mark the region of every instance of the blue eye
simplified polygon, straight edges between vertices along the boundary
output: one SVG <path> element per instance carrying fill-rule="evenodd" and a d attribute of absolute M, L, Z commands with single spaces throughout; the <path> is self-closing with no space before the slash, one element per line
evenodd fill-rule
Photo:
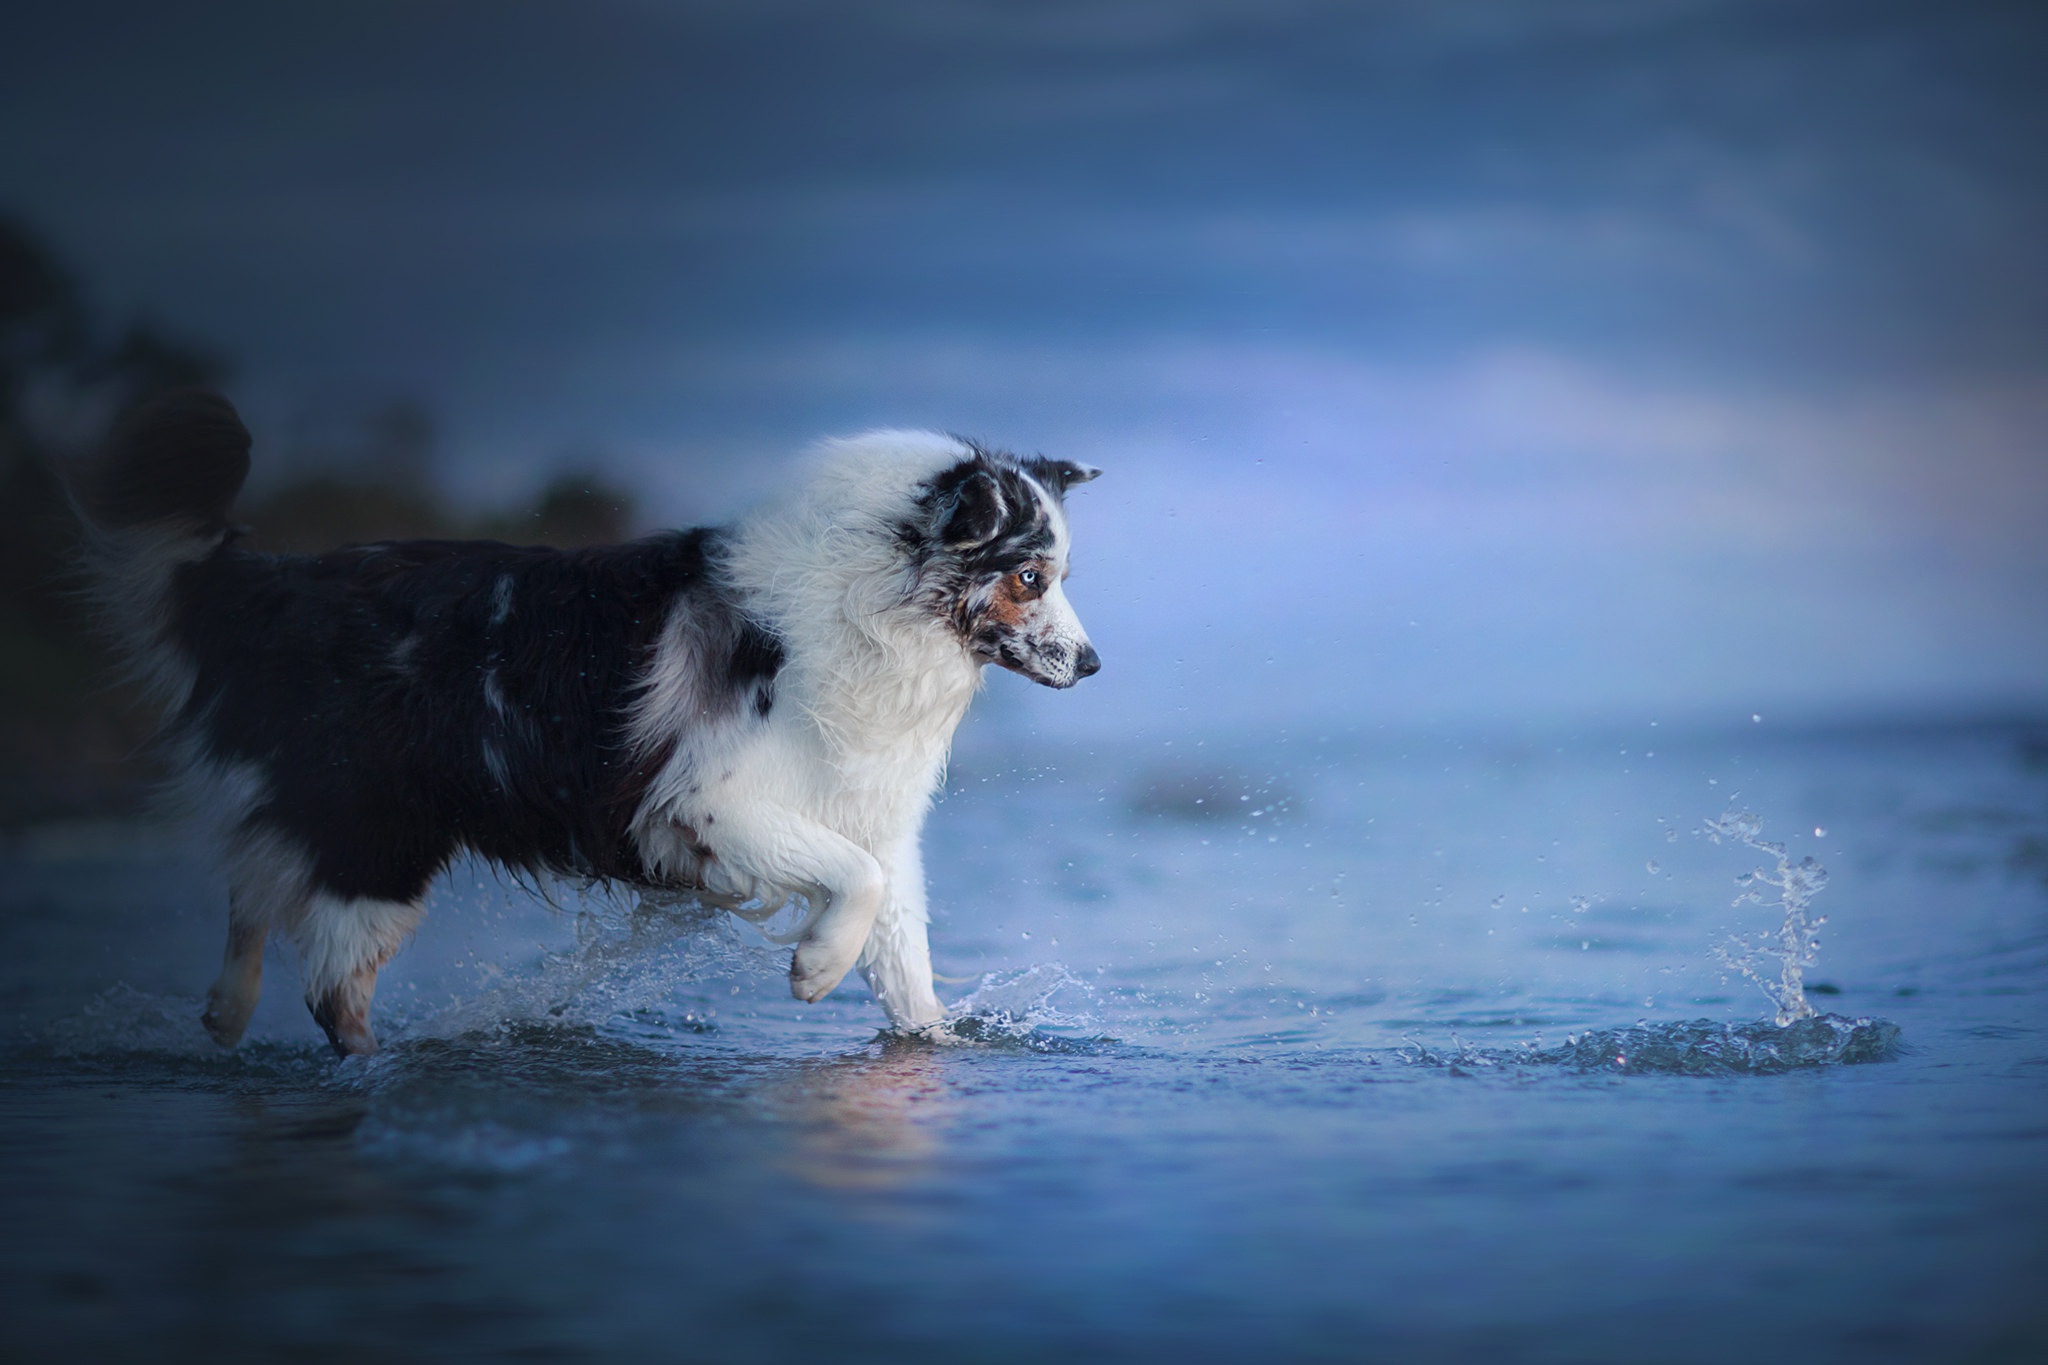
<path fill-rule="evenodd" d="M 1026 569 L 1019 572 L 1017 576 L 1020 584 L 1028 588 L 1037 588 L 1041 582 L 1041 574 L 1035 569 Z"/>

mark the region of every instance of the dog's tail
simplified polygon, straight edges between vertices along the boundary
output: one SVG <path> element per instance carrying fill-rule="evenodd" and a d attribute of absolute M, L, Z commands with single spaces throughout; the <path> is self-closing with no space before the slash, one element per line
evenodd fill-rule
<path fill-rule="evenodd" d="M 89 595 L 100 610 L 103 624 L 135 674 L 169 710 L 182 704 L 192 676 L 172 638 L 176 623 L 174 582 L 181 569 L 214 556 L 232 535 L 229 513 L 249 470 L 250 436 L 231 403 L 217 394 L 189 389 L 165 394 L 137 404 L 119 420 L 101 456 L 72 472 L 71 495 L 85 529 L 83 557 Z"/>

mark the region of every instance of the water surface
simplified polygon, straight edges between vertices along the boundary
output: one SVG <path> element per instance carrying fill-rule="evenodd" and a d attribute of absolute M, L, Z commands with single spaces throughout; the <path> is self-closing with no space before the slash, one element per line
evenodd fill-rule
<path fill-rule="evenodd" d="M 542 898 L 467 866 L 436 888 L 426 929 L 384 977 L 378 1058 L 333 1061 L 278 959 L 248 1044 L 223 1055 L 195 1022 L 223 931 L 218 882 L 176 832 L 108 826 L 24 831 L 5 853 L 0 1121 L 0 1344 L 12 1356 L 652 1359 L 1284 1359 L 1461 1361 L 2024 1360 L 2048 1359 L 2048 1019 L 2048 746 L 2023 726 L 1824 735 L 1618 738 L 1469 743 L 1314 735 L 1097 747 L 968 743 L 928 836 L 942 994 L 963 1003 L 959 1045 L 886 1040 L 857 986 L 809 1009 L 783 996 L 781 951 L 730 920 L 550 887 Z M 1763 853 L 1697 832 L 1734 811 L 1828 873 L 1806 999 L 1824 1016 L 1778 1031 L 1771 1001 L 1723 958 L 1759 966 L 1782 907 L 1733 903 Z"/>

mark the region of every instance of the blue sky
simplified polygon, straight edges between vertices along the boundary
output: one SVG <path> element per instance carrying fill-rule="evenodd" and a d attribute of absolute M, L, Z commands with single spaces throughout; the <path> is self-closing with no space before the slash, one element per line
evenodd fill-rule
<path fill-rule="evenodd" d="M 1145 720 L 1493 724 L 1906 714 L 2048 703 L 2048 95 L 2048 23 L 2029 5 L 1841 3 L 1345 3 L 517 4 L 73 5 L 14 20 L 0 52 L 0 200 L 60 247 L 110 311 L 146 311 L 228 351 L 260 438 L 332 396 L 422 396 L 440 416 L 450 485 L 477 499 L 511 499 L 562 461 L 596 451 L 668 521 L 727 515 L 772 484 L 807 439 L 872 425 L 933 425 L 1100 463 L 1110 474 L 1076 496 L 1080 603 L 1107 661 L 1085 697 L 1004 699 L 1045 722 L 1111 730 Z"/>

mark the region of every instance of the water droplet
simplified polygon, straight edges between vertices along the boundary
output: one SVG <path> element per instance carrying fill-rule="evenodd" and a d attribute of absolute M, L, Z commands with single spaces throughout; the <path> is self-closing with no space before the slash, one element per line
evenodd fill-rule
<path fill-rule="evenodd" d="M 1661 866 L 1656 860 L 1652 859 L 1646 862 L 1645 866 L 1647 872 L 1651 875 L 1658 875 L 1661 871 Z"/>
<path fill-rule="evenodd" d="M 1815 838 L 1825 838 L 1827 834 L 1826 828 L 1820 826 L 1816 826 L 1813 832 Z"/>
<path fill-rule="evenodd" d="M 1569 898 L 1569 903 L 1573 913 L 1582 914 L 1590 910 L 1591 902 L 1588 897 L 1580 896 L 1573 896 Z"/>

